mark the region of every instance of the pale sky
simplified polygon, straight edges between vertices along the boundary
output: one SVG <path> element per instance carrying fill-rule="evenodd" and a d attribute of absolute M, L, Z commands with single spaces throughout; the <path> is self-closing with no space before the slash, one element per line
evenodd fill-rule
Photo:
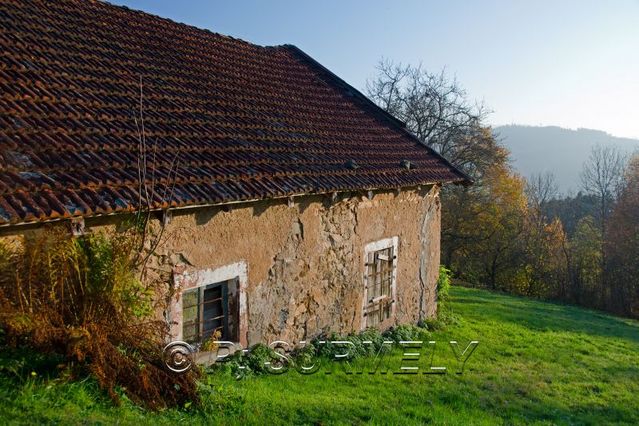
<path fill-rule="evenodd" d="M 494 125 L 506 124 L 555 125 L 571 128 L 583 127 L 606 131 L 616 136 L 639 138 L 639 0 L 471 1 L 402 1 L 326 0 L 306 1 L 118 0 L 112 2 L 263 45 L 295 44 L 355 87 L 363 91 L 366 80 L 374 75 L 375 65 L 382 57 L 404 63 L 421 64 L 433 72 L 445 67 L 450 75 L 455 75 L 471 97 L 483 101 L 494 111 L 488 121 Z"/>

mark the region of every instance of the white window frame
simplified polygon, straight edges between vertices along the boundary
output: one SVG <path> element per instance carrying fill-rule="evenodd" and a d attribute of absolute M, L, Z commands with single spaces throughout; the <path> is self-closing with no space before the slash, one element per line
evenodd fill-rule
<path fill-rule="evenodd" d="M 369 305 L 368 289 L 369 287 L 368 278 L 368 263 L 369 255 L 375 252 L 393 247 L 393 256 L 391 286 L 391 310 L 390 319 L 394 319 L 396 314 L 397 296 L 396 292 L 397 280 L 397 264 L 399 256 L 398 245 L 399 247 L 399 236 L 395 236 L 366 244 L 364 248 L 363 265 L 363 280 L 364 288 L 361 313 L 361 330 L 368 328 L 366 311 Z"/>
<path fill-rule="evenodd" d="M 174 274 L 174 281 L 177 295 L 172 304 L 170 312 L 171 330 L 172 337 L 176 340 L 183 340 L 183 313 L 182 296 L 183 292 L 197 288 L 202 288 L 212 284 L 235 279 L 238 279 L 239 319 L 239 324 L 237 325 L 239 342 L 234 342 L 247 346 L 247 302 L 248 270 L 246 262 L 242 261 L 214 269 L 207 269 L 186 271 Z"/>

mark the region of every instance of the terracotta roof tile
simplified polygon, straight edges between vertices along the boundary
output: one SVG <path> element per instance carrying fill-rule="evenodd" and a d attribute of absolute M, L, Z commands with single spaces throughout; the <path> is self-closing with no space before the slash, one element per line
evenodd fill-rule
<path fill-rule="evenodd" d="M 143 13 L 93 0 L 3 0 L 0 4 L 0 160 L 0 224 L 11 224 L 76 216 L 131 211 L 138 207 L 138 134 L 135 121 L 142 81 L 145 132 L 148 144 L 149 180 L 156 183 L 150 198 L 154 208 L 178 207 L 344 190 L 406 187 L 420 184 L 467 181 L 467 177 L 408 133 L 400 123 L 372 104 L 365 97 L 294 46 L 264 47 Z M 173 162 L 178 162 L 177 173 L 171 174 Z"/>

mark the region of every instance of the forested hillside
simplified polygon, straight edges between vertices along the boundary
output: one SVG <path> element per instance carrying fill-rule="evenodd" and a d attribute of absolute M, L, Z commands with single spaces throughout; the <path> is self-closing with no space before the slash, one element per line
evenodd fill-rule
<path fill-rule="evenodd" d="M 616 137 L 600 130 L 582 129 L 573 130 L 554 126 L 538 126 L 508 125 L 496 127 L 494 130 L 499 140 L 511 153 L 511 160 L 514 167 L 519 173 L 526 177 L 550 172 L 555 175 L 559 191 L 563 193 L 577 193 L 581 188 L 581 177 L 582 167 L 593 147 L 598 145 L 605 146 L 616 146 L 627 154 L 639 148 L 639 140 Z"/>

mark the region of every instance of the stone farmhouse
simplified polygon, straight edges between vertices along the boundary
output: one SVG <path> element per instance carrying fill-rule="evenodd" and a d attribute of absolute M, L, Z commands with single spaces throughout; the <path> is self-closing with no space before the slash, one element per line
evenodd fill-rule
<path fill-rule="evenodd" d="M 140 12 L 94 0 L 3 0 L 0 5 L 0 230 L 2 239 L 37 231 L 50 222 L 83 233 L 102 227 L 116 227 L 140 208 L 140 123 L 134 119 L 140 109 L 153 177 L 152 191 L 146 198 L 156 221 L 166 224 L 167 242 L 160 247 L 158 263 L 172 272 L 166 285 L 175 289 L 170 309 L 162 314 L 171 322 L 173 338 L 198 343 L 217 330 L 223 339 L 247 345 L 279 339 L 296 342 L 329 331 L 346 333 L 372 327 L 384 329 L 399 323 L 414 323 L 435 313 L 440 248 L 440 189 L 443 184 L 470 184 L 469 178 L 416 138 L 401 123 L 294 45 L 265 47 Z"/>

